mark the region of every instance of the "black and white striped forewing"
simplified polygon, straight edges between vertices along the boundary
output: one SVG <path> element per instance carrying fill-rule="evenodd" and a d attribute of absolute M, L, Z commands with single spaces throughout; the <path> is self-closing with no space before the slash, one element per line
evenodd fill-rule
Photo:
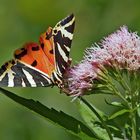
<path fill-rule="evenodd" d="M 63 74 L 65 70 L 68 65 L 70 49 L 71 49 L 71 45 L 73 37 L 74 28 L 75 24 L 75 18 L 73 14 L 69 16 L 64 19 L 58 23 L 56 25 L 53 29 L 52 33 L 54 40 L 54 47 L 55 53 L 54 51 L 55 58 L 55 62 L 56 72 L 60 75 L 62 75 Z"/>
<path fill-rule="evenodd" d="M 12 60 L 5 64 L 0 68 L 0 86 L 3 87 L 44 87 L 52 85 L 52 83 L 51 79 L 47 75 L 32 67 L 21 62 L 17 60 Z"/>

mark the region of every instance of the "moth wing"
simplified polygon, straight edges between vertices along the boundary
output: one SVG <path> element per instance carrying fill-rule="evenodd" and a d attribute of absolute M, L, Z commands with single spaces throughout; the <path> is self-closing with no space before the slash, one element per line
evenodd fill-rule
<path fill-rule="evenodd" d="M 52 85 L 52 81 L 51 80 L 48 76 L 48 75 L 34 68 L 29 65 L 23 63 L 18 60 L 13 60 L 4 64 L 0 69 L 0 86 L 3 87 L 44 87 Z"/>
<path fill-rule="evenodd" d="M 47 58 L 47 62 L 41 59 L 43 61 L 40 61 L 40 57 L 45 58 L 45 57 L 40 56 L 39 58 L 38 55 L 33 55 L 32 54 L 34 50 L 37 53 L 39 53 L 39 50 L 42 51 L 37 49 L 41 47 L 40 46 L 36 46 L 36 44 L 28 44 L 29 47 L 20 49 L 16 52 L 16 59 L 12 61 L 10 61 L 3 65 L 0 69 L 0 86 L 17 87 L 36 87 L 49 86 L 53 84 L 59 79 L 61 80 L 63 74 L 68 65 L 69 60 L 69 56 L 71 45 L 72 40 L 73 38 L 73 34 L 75 22 L 75 18 L 73 14 L 58 22 L 56 25 L 51 31 L 51 29 L 46 33 L 49 33 L 50 37 L 47 35 L 47 39 L 50 42 L 46 42 L 46 46 L 48 46 L 46 50 L 42 49 L 46 55 L 48 59 Z M 41 64 L 41 66 L 35 64 L 39 64 L 40 62 L 45 62 L 45 64 L 48 64 L 47 67 L 42 63 Z M 49 77 L 51 73 L 56 75 L 53 78 L 53 79 Z M 29 58 L 29 53 L 34 59 L 31 59 L 32 57 Z M 47 44 L 51 42 L 51 44 L 47 45 Z M 53 69 L 55 72 L 57 73 L 53 73 Z M 37 58 L 36 59 L 34 57 L 35 57 L 37 56 Z M 33 50 L 30 51 L 31 48 Z M 36 60 L 37 61 L 33 61 L 35 59 Z M 45 68 L 49 68 L 48 70 Z M 51 47 L 52 44 L 52 48 Z"/>
<path fill-rule="evenodd" d="M 72 39 L 73 39 L 73 35 L 75 24 L 75 18 L 73 14 L 72 14 L 68 16 L 64 19 L 57 23 L 55 27 L 54 27 L 52 31 L 52 35 L 54 40 L 54 49 L 55 63 L 55 67 L 56 71 L 60 76 L 63 75 L 63 74 L 69 63 L 69 55 L 71 47 Z"/>

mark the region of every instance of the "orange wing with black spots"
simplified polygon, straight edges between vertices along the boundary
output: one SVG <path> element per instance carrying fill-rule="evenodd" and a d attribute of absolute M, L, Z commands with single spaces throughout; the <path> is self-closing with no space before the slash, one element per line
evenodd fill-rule
<path fill-rule="evenodd" d="M 23 48 L 16 50 L 14 55 L 16 59 L 17 59 L 26 64 L 30 65 L 39 70 L 49 75 L 50 77 L 51 75 L 53 70 L 55 69 L 54 64 L 54 56 L 48 55 L 47 55 L 41 47 L 41 46 L 36 43 L 27 43 Z"/>
<path fill-rule="evenodd" d="M 42 34 L 41 35 L 39 39 L 40 44 L 42 49 L 44 52 L 46 56 L 48 56 L 49 61 L 54 65 L 55 61 L 54 56 L 54 52 L 53 54 L 54 50 L 54 45 L 52 35 L 52 29 L 50 26 L 47 31 L 48 32 L 46 32 Z"/>
<path fill-rule="evenodd" d="M 0 69 L 0 86 L 17 87 L 40 87 L 53 85 L 58 84 L 56 85 L 61 86 L 64 72 L 67 67 L 69 59 L 69 55 L 71 44 L 71 43 L 73 36 L 74 24 L 75 18 L 72 14 L 56 24 L 57 25 L 53 28 L 49 27 L 47 31 L 45 33 L 41 34 L 39 39 L 39 43 L 40 44 L 31 42 L 32 43 L 27 43 L 21 48 L 16 50 L 14 54 L 15 59 L 12 60 L 4 64 Z M 68 38 L 68 42 L 66 42 L 67 40 Z M 61 63 L 62 65 L 59 64 Z"/>

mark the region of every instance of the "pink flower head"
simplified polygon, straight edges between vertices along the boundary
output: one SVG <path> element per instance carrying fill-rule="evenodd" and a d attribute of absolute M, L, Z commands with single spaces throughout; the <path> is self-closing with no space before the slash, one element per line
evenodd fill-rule
<path fill-rule="evenodd" d="M 81 63 L 71 68 L 68 72 L 67 78 L 68 84 L 69 93 L 68 93 L 69 95 L 78 96 L 82 94 L 83 94 L 84 91 L 89 90 L 92 88 L 93 82 L 93 78 L 94 80 L 97 76 L 97 74 L 98 68 L 87 61 L 82 61 Z"/>
<path fill-rule="evenodd" d="M 109 66 L 116 66 L 121 69 L 126 69 L 130 71 L 139 70 L 140 66 L 140 40 L 139 36 L 135 33 L 129 32 L 128 31 L 127 27 L 124 26 L 114 33 L 103 39 L 99 45 L 95 45 L 85 51 L 85 56 L 83 61 L 79 64 L 75 66 L 70 69 L 67 76 L 68 88 L 70 92 L 67 94 L 76 96 L 83 95 L 85 91 L 89 90 L 93 87 L 95 78 L 99 80 L 99 73 L 103 70 L 100 70 L 104 67 Z"/>
<path fill-rule="evenodd" d="M 117 63 L 119 68 L 122 68 L 130 70 L 138 70 L 140 67 L 140 40 L 139 36 L 135 33 L 129 32 L 128 31 L 127 27 L 123 26 L 116 32 L 110 35 L 101 42 L 100 45 L 102 47 L 92 47 L 90 52 L 88 51 L 86 56 L 87 60 L 91 62 L 95 61 L 101 63 L 102 65 L 111 64 L 115 62 Z"/>

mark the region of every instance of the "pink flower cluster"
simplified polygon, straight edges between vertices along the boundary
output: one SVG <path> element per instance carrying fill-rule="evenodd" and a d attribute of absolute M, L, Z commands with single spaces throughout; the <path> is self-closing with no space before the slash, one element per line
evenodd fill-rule
<path fill-rule="evenodd" d="M 100 71 L 101 66 L 116 66 L 121 69 L 127 69 L 131 71 L 135 71 L 140 69 L 140 38 L 136 33 L 128 32 L 128 31 L 127 27 L 123 26 L 119 30 L 105 38 L 104 38 L 98 46 L 97 44 L 86 50 L 86 53 L 83 61 L 77 65 L 71 68 L 68 73 L 68 77 L 67 79 L 68 83 L 69 95 L 75 96 L 79 96 L 84 94 L 85 91 L 89 90 L 93 87 L 95 78 L 96 79 L 98 79 L 98 75 Z"/>

